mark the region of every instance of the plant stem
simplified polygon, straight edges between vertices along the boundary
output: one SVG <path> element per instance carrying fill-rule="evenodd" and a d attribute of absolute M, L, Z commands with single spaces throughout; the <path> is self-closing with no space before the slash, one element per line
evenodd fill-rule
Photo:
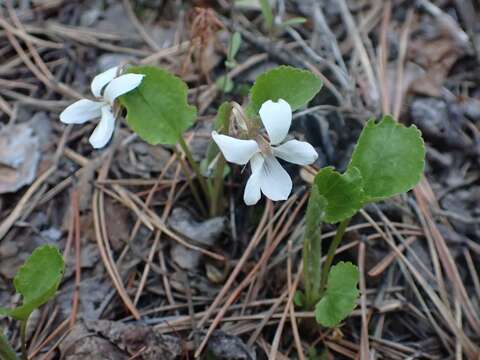
<path fill-rule="evenodd" d="M 18 359 L 15 352 L 8 342 L 4 335 L 0 332 L 0 359 L 5 360 L 18 360 Z"/>
<path fill-rule="evenodd" d="M 194 159 L 192 154 L 188 146 L 183 138 L 184 137 L 180 137 L 179 143 L 181 147 L 184 152 L 189 163 L 197 177 L 202 189 L 208 198 L 210 194 L 209 187 L 205 178 L 202 173 L 198 164 Z"/>
<path fill-rule="evenodd" d="M 321 239 L 316 237 L 312 238 L 304 237 L 303 256 L 304 285 L 305 289 L 305 305 L 307 309 L 312 309 L 317 301 L 318 301 L 320 296 L 319 289 L 319 282 L 320 284 L 319 276 L 321 272 L 320 260 L 321 256 Z"/>
<path fill-rule="evenodd" d="M 186 178 L 188 184 L 192 192 L 192 194 L 199 207 L 200 211 L 205 215 L 207 215 L 207 212 L 205 207 L 197 190 L 196 186 L 193 182 L 190 176 L 189 170 L 182 157 L 181 153 L 174 147 L 174 150 L 176 154 Z"/>
<path fill-rule="evenodd" d="M 22 320 L 21 323 L 20 333 L 21 337 L 21 344 L 22 356 L 23 360 L 28 360 L 28 355 L 26 343 L 26 331 L 28 319 L 26 320 Z"/>
<path fill-rule="evenodd" d="M 223 189 L 224 174 L 225 164 L 225 160 L 223 156 L 220 156 L 215 171 L 213 189 L 212 187 L 211 198 L 210 215 L 213 217 L 218 215 L 218 212 L 220 208 L 220 195 Z"/>
<path fill-rule="evenodd" d="M 352 218 L 348 218 L 339 223 L 335 236 L 330 245 L 323 267 L 321 275 L 320 288 L 320 296 L 322 296 L 325 290 L 325 286 L 326 286 L 330 268 L 332 264 L 336 251 L 342 239 L 348 225 L 351 219 Z"/>
<path fill-rule="evenodd" d="M 312 187 L 305 217 L 305 229 L 303 251 L 303 269 L 304 277 L 305 299 L 305 305 L 306 309 L 311 310 L 320 299 L 320 293 L 321 265 L 322 251 L 321 246 L 322 242 L 321 233 L 322 222 L 324 211 L 326 204 L 323 197 L 321 197 L 316 187 Z"/>

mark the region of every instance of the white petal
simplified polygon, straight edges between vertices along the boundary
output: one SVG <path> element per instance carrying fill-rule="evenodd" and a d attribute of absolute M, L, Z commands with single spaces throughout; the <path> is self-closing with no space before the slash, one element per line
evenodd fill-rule
<path fill-rule="evenodd" d="M 273 153 L 275 156 L 292 163 L 300 165 L 306 165 L 311 164 L 319 157 L 313 146 L 306 142 L 295 140 L 290 140 L 281 145 L 276 147 L 272 147 Z"/>
<path fill-rule="evenodd" d="M 139 86 L 142 80 L 145 75 L 141 74 L 126 74 L 118 77 L 112 80 L 106 87 L 104 93 L 104 99 L 112 104 L 115 99 L 120 96 L 134 89 Z"/>
<path fill-rule="evenodd" d="M 246 164 L 252 157 L 255 153 L 259 152 L 259 148 L 257 143 L 253 140 L 243 140 L 220 134 L 213 130 L 212 135 L 213 139 L 219 147 L 227 161 L 242 165 Z"/>
<path fill-rule="evenodd" d="M 100 74 L 99 74 L 93 78 L 91 85 L 91 90 L 92 94 L 96 97 L 101 97 L 102 89 L 117 76 L 117 75 L 119 68 L 118 66 L 111 68 Z"/>
<path fill-rule="evenodd" d="M 274 201 L 285 200 L 289 197 L 292 189 L 292 181 L 288 173 L 283 168 L 274 156 L 269 156 L 265 158 L 260 177 L 261 185 L 261 190 L 265 195 L 265 196 Z"/>
<path fill-rule="evenodd" d="M 261 195 L 261 191 L 260 182 L 264 160 L 261 154 L 255 154 L 250 161 L 251 169 L 252 173 L 247 182 L 244 193 L 244 202 L 248 205 L 253 205 L 257 203 L 260 199 Z"/>
<path fill-rule="evenodd" d="M 271 145 L 275 145 L 281 143 L 287 135 L 292 122 L 292 111 L 290 106 L 284 99 L 280 99 L 276 102 L 269 100 L 263 103 L 259 111 L 262 122 L 269 136 Z"/>
<path fill-rule="evenodd" d="M 103 104 L 101 102 L 97 102 L 86 99 L 82 99 L 70 105 L 62 111 L 59 117 L 61 122 L 68 124 L 81 124 L 87 121 L 101 116 L 101 108 Z"/>
<path fill-rule="evenodd" d="M 115 124 L 115 119 L 110 106 L 102 106 L 102 116 L 100 121 L 90 137 L 89 140 L 92 146 L 97 149 L 102 148 L 108 143 L 112 136 L 114 130 Z"/>

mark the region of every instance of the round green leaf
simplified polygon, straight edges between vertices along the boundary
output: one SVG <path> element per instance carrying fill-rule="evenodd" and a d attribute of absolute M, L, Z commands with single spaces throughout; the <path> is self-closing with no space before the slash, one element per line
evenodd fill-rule
<path fill-rule="evenodd" d="M 359 294 L 357 287 L 359 279 L 359 272 L 356 266 L 349 262 L 340 262 L 332 267 L 329 274 L 326 291 L 322 298 L 317 304 L 315 308 L 315 315 L 317 322 L 326 327 L 332 327 L 337 325 L 344 319 L 354 310 Z"/>
<path fill-rule="evenodd" d="M 14 285 L 17 292 L 23 296 L 23 304 L 17 308 L 11 309 L 0 308 L 0 314 L 7 315 L 19 320 L 27 320 L 31 312 L 51 299 L 55 294 L 57 290 L 64 272 L 64 262 L 63 258 L 55 246 L 45 245 L 36 249 L 19 269 L 14 279 Z"/>
<path fill-rule="evenodd" d="M 165 70 L 159 68 L 146 66 L 144 67 L 130 67 L 127 72 L 146 75 L 143 80 L 140 86 L 120 97 L 120 102 L 127 110 L 127 115 L 126 120 L 129 125 L 140 137 L 152 145 L 161 144 L 173 144 L 177 143 L 182 133 L 192 125 L 196 116 L 196 108 L 188 104 L 187 99 L 188 91 L 188 87 L 182 80 Z"/>
<path fill-rule="evenodd" d="M 331 167 L 327 167 L 320 170 L 315 177 L 315 184 L 319 192 L 327 202 L 325 209 L 324 221 L 331 223 L 336 223 L 344 220 L 354 215 L 362 206 L 364 202 L 363 181 L 359 170 L 354 167 L 350 167 L 346 173 L 342 174 L 338 173 Z"/>
<path fill-rule="evenodd" d="M 411 189 L 419 182 L 424 169 L 425 149 L 421 133 L 414 125 L 407 127 L 398 123 L 391 116 L 386 116 L 377 124 L 372 120 L 368 121 L 359 138 L 350 163 L 349 168 L 355 167 L 359 169 L 363 179 L 365 195 L 368 201 L 375 201 L 387 198 L 397 194 L 404 193 Z"/>
<path fill-rule="evenodd" d="M 278 99 L 282 99 L 286 101 L 290 104 L 292 111 L 296 110 L 306 104 L 318 93 L 321 88 L 322 84 L 321 80 L 309 71 L 303 70 L 288 66 L 279 66 L 260 75 L 256 80 L 250 92 L 250 102 L 248 110 L 250 113 L 257 114 L 262 104 L 267 100 L 278 101 Z"/>

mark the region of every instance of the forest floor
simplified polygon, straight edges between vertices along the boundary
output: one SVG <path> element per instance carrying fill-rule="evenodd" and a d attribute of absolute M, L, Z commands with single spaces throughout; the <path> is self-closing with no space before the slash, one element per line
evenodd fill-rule
<path fill-rule="evenodd" d="M 33 314 L 27 330 L 29 358 L 35 359 L 191 359 L 201 343 L 205 343 L 204 359 L 480 359 L 480 137 L 480 5 L 475 0 L 323 0 L 273 0 L 274 26 L 269 32 L 257 1 L 176 1 L 149 0 L 125 1 L 0 0 L 0 306 L 12 306 L 20 302 L 11 282 L 18 268 L 35 247 L 49 242 L 60 247 L 68 266 L 56 298 Z M 200 110 L 197 122 L 185 135 L 198 161 L 203 159 L 218 106 L 227 99 L 243 103 L 255 78 L 265 70 L 282 64 L 308 69 L 323 79 L 324 87 L 307 108 L 294 114 L 294 136 L 312 143 L 320 155 L 313 169 L 331 165 L 344 170 L 365 121 L 388 113 L 404 124 L 414 124 L 422 131 L 428 152 L 424 178 L 409 194 L 365 208 L 352 220 L 336 258 L 359 264 L 361 298 L 355 312 L 336 329 L 325 329 L 313 324 L 314 313 L 292 307 L 301 262 L 305 208 L 311 176 L 308 169 L 286 168 L 294 178 L 294 192 L 287 201 L 275 203 L 263 199 L 256 207 L 245 206 L 242 197 L 245 180 L 240 167 L 233 167 L 225 185 L 225 211 L 222 217 L 207 218 L 193 200 L 183 167 L 170 147 L 150 146 L 135 136 L 122 119 L 111 144 L 103 150 L 93 150 L 87 139 L 95 124 L 65 126 L 57 116 L 68 104 L 90 94 L 90 79 L 112 66 L 126 63 L 162 66 L 188 82 L 190 102 Z M 236 31 L 243 37 L 235 68 L 224 67 L 229 38 Z M 0 327 L 16 349 L 20 348 L 18 323 L 3 317 Z M 226 94 L 215 81 L 227 73 L 233 84 Z M 323 237 L 327 245 L 334 233 L 335 226 L 324 226 Z M 307 21 L 283 25 L 286 20 L 303 17 Z"/>

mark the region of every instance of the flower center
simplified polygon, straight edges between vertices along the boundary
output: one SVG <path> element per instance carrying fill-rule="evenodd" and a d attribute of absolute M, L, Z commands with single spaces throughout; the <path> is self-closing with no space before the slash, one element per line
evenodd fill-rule
<path fill-rule="evenodd" d="M 259 147 L 262 154 L 268 156 L 268 155 L 272 155 L 272 151 L 270 143 L 262 136 L 260 134 L 256 136 L 255 140 L 257 143 Z"/>

